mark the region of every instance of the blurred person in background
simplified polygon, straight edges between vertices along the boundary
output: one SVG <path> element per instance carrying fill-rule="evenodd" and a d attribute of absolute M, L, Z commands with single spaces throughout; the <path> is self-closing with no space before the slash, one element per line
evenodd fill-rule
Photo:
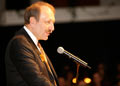
<path fill-rule="evenodd" d="M 69 70 L 66 74 L 66 79 L 65 77 L 66 85 L 67 86 L 72 86 L 72 80 L 74 76 L 72 71 Z"/>
<path fill-rule="evenodd" d="M 59 76 L 58 78 L 59 84 L 59 86 L 66 86 L 66 82 L 64 77 L 63 76 Z"/>
<path fill-rule="evenodd" d="M 116 73 L 114 75 L 113 80 L 114 78 L 113 85 L 118 86 L 120 86 L 120 64 L 119 62 L 116 66 L 116 72 L 115 70 Z"/>
<path fill-rule="evenodd" d="M 88 86 L 83 80 L 79 80 L 81 81 L 78 81 L 78 85 L 76 86 Z"/>
<path fill-rule="evenodd" d="M 106 86 L 110 86 L 111 84 L 111 80 L 110 82 L 111 76 L 108 75 L 109 70 L 108 72 L 106 66 L 103 62 L 99 62 L 97 66 L 97 70 L 96 70 L 99 74 L 102 80 L 102 85 Z"/>
<path fill-rule="evenodd" d="M 102 83 L 102 79 L 101 75 L 97 72 L 96 71 L 93 75 L 92 84 L 91 86 L 103 86 Z"/>

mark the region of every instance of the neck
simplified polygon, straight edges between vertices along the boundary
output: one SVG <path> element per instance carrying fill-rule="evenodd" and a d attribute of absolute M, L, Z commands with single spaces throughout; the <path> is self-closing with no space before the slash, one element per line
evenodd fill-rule
<path fill-rule="evenodd" d="M 36 33 L 34 29 L 30 24 L 28 24 L 24 25 L 28 28 L 27 29 L 31 30 L 29 31 L 33 33 L 31 34 L 35 34 L 34 35 L 37 39 L 38 40 L 39 40 L 36 34 L 34 33 Z"/>

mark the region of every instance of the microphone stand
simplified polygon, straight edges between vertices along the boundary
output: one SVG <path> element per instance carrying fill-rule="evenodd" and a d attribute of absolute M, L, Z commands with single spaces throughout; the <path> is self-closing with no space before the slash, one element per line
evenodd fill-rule
<path fill-rule="evenodd" d="M 77 86 L 78 82 L 79 70 L 80 64 L 76 62 L 75 62 L 77 66 L 76 75 L 76 82 L 75 86 Z"/>
<path fill-rule="evenodd" d="M 83 64 L 80 64 L 77 60 L 73 60 L 76 64 L 77 68 L 76 73 L 76 82 L 75 86 L 79 85 L 78 84 L 78 82 L 79 70 L 80 65 L 81 65 Z M 91 67 L 87 65 L 86 68 L 87 66 L 90 70 L 91 68 Z M 83 65 L 83 66 L 84 66 L 85 65 Z"/>

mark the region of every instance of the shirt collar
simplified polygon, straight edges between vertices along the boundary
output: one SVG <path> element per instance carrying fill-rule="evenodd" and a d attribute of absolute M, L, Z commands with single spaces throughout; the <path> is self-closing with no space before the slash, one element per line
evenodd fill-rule
<path fill-rule="evenodd" d="M 38 41 L 34 34 L 25 26 L 24 27 L 25 31 L 26 31 L 35 44 L 37 46 Z"/>

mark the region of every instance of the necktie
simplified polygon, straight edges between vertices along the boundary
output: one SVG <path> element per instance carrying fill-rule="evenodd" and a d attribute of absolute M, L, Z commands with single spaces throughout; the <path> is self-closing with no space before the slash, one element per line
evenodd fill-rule
<path fill-rule="evenodd" d="M 41 45 L 40 44 L 39 42 L 38 45 L 38 46 L 40 50 L 41 55 L 40 53 L 40 56 L 42 61 L 48 64 L 45 54 L 45 53 Z"/>
<path fill-rule="evenodd" d="M 40 47 L 40 52 L 41 54 L 40 55 L 41 59 L 46 65 L 49 71 L 53 77 L 54 79 L 54 76 L 50 67 L 47 60 L 46 55 L 41 45 L 40 44 L 39 42 L 38 44 L 39 49 Z M 57 86 L 55 79 L 54 82 L 55 86 Z"/>

